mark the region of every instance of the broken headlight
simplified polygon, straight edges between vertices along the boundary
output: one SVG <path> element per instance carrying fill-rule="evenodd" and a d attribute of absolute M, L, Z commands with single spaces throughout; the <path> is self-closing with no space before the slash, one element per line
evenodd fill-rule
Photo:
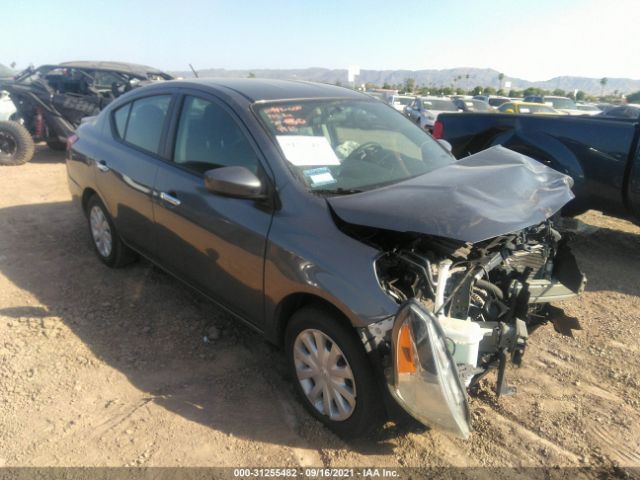
<path fill-rule="evenodd" d="M 393 329 L 392 339 L 393 345 L 393 377 L 390 387 L 392 395 L 409 414 L 424 424 L 433 424 L 467 439 L 470 432 L 470 414 L 465 391 L 458 375 L 455 363 L 445 344 L 445 336 L 434 315 L 420 306 L 418 302 L 411 300 L 398 312 Z"/>

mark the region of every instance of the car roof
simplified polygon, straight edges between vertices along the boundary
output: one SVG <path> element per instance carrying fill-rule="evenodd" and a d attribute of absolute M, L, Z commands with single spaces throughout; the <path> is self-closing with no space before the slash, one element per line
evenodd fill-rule
<path fill-rule="evenodd" d="M 223 89 L 240 95 L 252 102 L 282 100 L 326 98 L 351 98 L 372 100 L 372 96 L 343 87 L 326 84 L 294 80 L 247 78 L 208 78 L 204 79 L 198 79 L 182 80 L 171 82 L 175 85 L 198 87 L 209 87 L 213 89 Z"/>
<path fill-rule="evenodd" d="M 154 73 L 168 75 L 164 72 L 154 67 L 138 64 L 121 62 L 101 61 L 71 61 L 58 64 L 58 66 L 72 68 L 78 68 L 98 70 L 115 71 L 127 72 L 132 74 L 145 75 L 149 73 Z M 55 65 L 47 65 L 50 66 L 57 66 Z"/>

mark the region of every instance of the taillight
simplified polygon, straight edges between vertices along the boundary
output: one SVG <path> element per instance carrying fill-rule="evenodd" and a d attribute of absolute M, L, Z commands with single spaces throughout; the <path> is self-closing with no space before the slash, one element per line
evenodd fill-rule
<path fill-rule="evenodd" d="M 71 134 L 67 139 L 66 147 L 67 151 L 70 151 L 73 145 L 76 143 L 79 138 L 76 134 Z"/>
<path fill-rule="evenodd" d="M 442 122 L 437 120 L 434 124 L 433 128 L 432 133 L 433 138 L 438 139 L 442 139 L 443 137 L 444 131 L 444 127 Z"/>

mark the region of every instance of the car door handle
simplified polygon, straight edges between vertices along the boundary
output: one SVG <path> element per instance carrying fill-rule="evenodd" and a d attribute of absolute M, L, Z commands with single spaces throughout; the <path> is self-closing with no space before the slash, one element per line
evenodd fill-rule
<path fill-rule="evenodd" d="M 160 192 L 160 198 L 167 203 L 173 206 L 178 206 L 182 203 L 179 199 L 174 196 L 164 192 Z"/>
<path fill-rule="evenodd" d="M 102 172 L 106 172 L 110 170 L 111 169 L 107 166 L 106 161 L 102 160 L 100 160 L 96 162 L 96 167 Z"/>

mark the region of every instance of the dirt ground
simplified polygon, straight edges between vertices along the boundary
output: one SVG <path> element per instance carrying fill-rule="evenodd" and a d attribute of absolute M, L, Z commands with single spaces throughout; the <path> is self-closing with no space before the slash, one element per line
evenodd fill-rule
<path fill-rule="evenodd" d="M 517 394 L 497 400 L 491 389 L 496 377 L 490 376 L 477 397 L 471 398 L 474 432 L 468 442 L 417 426 L 388 428 L 374 438 L 348 443 L 336 437 L 311 418 L 297 401 L 281 354 L 250 330 L 232 321 L 226 314 L 144 260 L 122 270 L 108 270 L 94 257 L 84 219 L 69 199 L 63 155 L 39 145 L 37 157 L 29 165 L 0 168 L 0 466 L 326 466 L 515 467 L 522 473 L 529 467 L 596 467 L 600 473 L 620 474 L 620 467 L 640 467 L 640 229 L 629 222 L 589 212 L 579 218 L 587 225 L 574 237 L 574 251 L 590 282 L 583 297 L 561 304 L 569 314 L 578 317 L 584 329 L 571 338 L 561 336 L 550 325 L 538 330 L 530 340 L 523 367 L 508 371 L 510 385 L 517 387 Z M 202 339 L 213 325 L 221 331 L 220 339 L 207 343 Z M 506 471 L 503 478 L 511 478 L 514 471 Z"/>

